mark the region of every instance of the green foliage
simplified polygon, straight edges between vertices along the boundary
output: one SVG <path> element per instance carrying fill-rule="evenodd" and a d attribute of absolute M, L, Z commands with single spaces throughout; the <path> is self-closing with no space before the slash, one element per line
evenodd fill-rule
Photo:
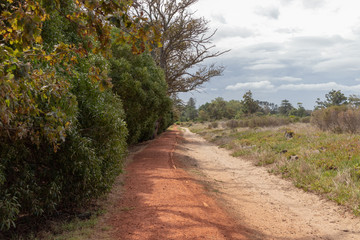
<path fill-rule="evenodd" d="M 204 121 L 205 120 L 218 120 L 226 118 L 233 118 L 236 111 L 236 105 L 234 100 L 230 103 L 226 101 L 223 98 L 219 97 L 211 101 L 211 103 L 207 103 L 199 107 L 199 110 L 200 120 Z M 227 106 L 232 106 L 230 107 Z"/>
<path fill-rule="evenodd" d="M 326 100 L 324 101 L 320 101 L 319 97 L 316 102 L 317 103 L 317 107 L 316 105 L 315 109 L 319 109 L 326 108 L 332 106 L 336 106 L 345 105 L 349 102 L 347 102 L 347 97 L 339 90 L 331 90 L 330 92 L 325 95 Z"/>
<path fill-rule="evenodd" d="M 289 113 L 289 115 L 293 116 L 302 117 L 308 116 L 310 115 L 305 109 L 302 105 L 302 103 L 298 103 L 298 108 L 293 108 Z"/>
<path fill-rule="evenodd" d="M 74 86 L 72 90 L 77 97 L 79 106 L 78 127 L 78 131 L 84 139 L 90 140 L 90 148 L 95 154 L 98 164 L 98 168 L 100 175 L 91 177 L 97 183 L 92 185 L 92 188 L 97 190 L 99 194 L 95 195 L 96 196 L 109 190 L 116 176 L 120 173 L 122 165 L 122 160 L 126 152 L 126 142 L 127 132 L 124 113 L 121 100 L 110 91 L 112 90 L 100 91 L 98 86 L 93 84 L 89 79 L 85 78 L 75 79 Z M 79 159 L 78 161 L 83 161 Z"/>
<path fill-rule="evenodd" d="M 243 95 L 243 99 L 241 102 L 242 106 L 241 108 L 241 112 L 246 115 L 254 114 L 255 113 L 259 110 L 259 106 L 257 102 L 252 98 L 252 93 L 250 90 Z"/>
<path fill-rule="evenodd" d="M 184 122 L 188 121 L 192 121 L 196 120 L 197 116 L 198 116 L 198 112 L 196 108 L 196 104 L 195 99 L 191 98 L 190 98 L 186 105 L 185 105 L 183 110 L 182 113 L 180 120 Z"/>
<path fill-rule="evenodd" d="M 13 140 L 20 139 L 25 135 L 32 135 L 31 141 L 35 144 L 39 144 L 39 138 L 46 137 L 54 146 L 54 150 L 65 139 L 65 132 L 70 127 L 66 114 L 62 109 L 62 103 L 70 108 L 77 107 L 70 101 L 68 96 L 69 82 L 61 77 L 60 71 L 70 74 L 74 74 L 73 66 L 77 64 L 78 60 L 90 52 L 107 54 L 110 43 L 110 21 L 103 21 L 110 14 L 116 13 L 122 20 L 125 29 L 133 34 L 127 34 L 123 31 L 118 32 L 114 37 L 117 42 L 131 42 L 134 50 L 140 51 L 145 48 L 145 43 L 150 30 L 139 26 L 145 20 L 140 17 L 129 17 L 128 12 L 132 5 L 129 1 L 76 1 L 70 0 L 48 1 L 31 0 L 25 1 L 9 1 L 1 2 L 0 9 L 0 37 L 1 41 L 0 48 L 0 93 L 1 97 L 0 104 L 0 118 L 2 122 L 0 135 L 5 134 L 10 135 Z M 37 132 L 37 124 L 32 121 L 42 114 L 47 114 L 48 119 Z M 94 67 L 88 69 L 95 80 L 101 78 L 99 69 Z M 52 109 L 43 109 L 45 101 L 50 105 L 61 107 Z M 18 118 L 28 116 L 26 120 Z"/>
<path fill-rule="evenodd" d="M 360 107 L 360 97 L 357 95 L 351 95 L 348 97 L 348 101 L 350 105 L 351 106 L 355 108 L 356 108 Z"/>
<path fill-rule="evenodd" d="M 249 115 L 261 115 L 278 114 L 278 108 L 275 104 L 264 101 L 260 101 L 252 99 L 252 93 L 253 92 L 249 91 L 244 94 L 242 101 L 235 100 L 225 101 L 223 98 L 219 97 L 213 100 L 209 103 L 206 103 L 200 106 L 198 110 L 198 120 L 203 121 L 211 121 L 223 119 L 233 119 L 235 118 L 240 119 L 248 116 Z"/>
<path fill-rule="evenodd" d="M 63 134 L 66 136 L 55 152 L 50 141 L 46 138 L 39 138 L 37 145 L 32 143 L 32 135 L 26 135 L 14 141 L 4 138 L 0 144 L 0 170 L 0 195 L 1 229 L 7 229 L 13 226 L 18 216 L 39 216 L 64 208 L 71 208 L 90 201 L 108 191 L 115 178 L 121 170 L 121 161 L 125 153 L 127 132 L 121 100 L 110 91 L 100 91 L 98 85 L 88 79 L 86 74 L 79 71 L 78 78 L 72 78 L 71 93 L 69 100 L 74 101 L 76 95 L 77 104 L 68 104 L 66 117 L 73 116 L 73 119 L 69 120 L 71 127 Z M 40 123 L 49 121 L 51 124 L 51 118 L 47 118 L 47 113 L 36 118 Z M 54 108 L 61 110 L 61 105 L 54 101 Z M 40 97 L 38 103 L 48 107 L 49 102 L 42 103 Z M 41 129 L 40 125 L 34 129 Z M 73 105 L 77 108 L 68 108 Z"/>
<path fill-rule="evenodd" d="M 42 216 L 65 208 L 70 209 L 85 204 L 109 190 L 115 177 L 121 170 L 121 161 L 126 151 L 126 140 L 127 132 L 121 100 L 110 91 L 102 88 L 109 80 L 106 72 L 108 67 L 106 61 L 98 54 L 84 53 L 80 46 L 85 40 L 75 31 L 78 26 L 57 10 L 54 12 L 50 3 L 47 9 L 42 8 L 38 1 L 28 1 L 22 6 L 17 0 L 11 5 L 9 0 L 4 6 L 0 25 L 8 27 L 0 32 L 2 39 L 6 44 L 0 44 L 0 121 L 0 227 L 1 231 L 14 227 L 18 218 Z M 63 0 L 52 4 L 60 4 L 71 3 L 73 7 L 74 1 Z M 81 3 L 88 4 L 88 0 Z M 46 33 L 41 31 L 46 28 Z"/>
<path fill-rule="evenodd" d="M 260 108 L 260 112 L 266 115 L 271 114 L 277 114 L 278 112 L 278 105 L 274 104 L 275 103 L 270 103 L 266 101 L 257 101 L 258 104 Z"/>
<path fill-rule="evenodd" d="M 122 99 L 126 115 L 126 120 L 129 133 L 128 143 L 135 143 L 139 141 L 150 139 L 157 133 L 156 129 L 159 128 L 160 130 L 168 127 L 171 120 L 171 101 L 167 94 L 167 87 L 162 70 L 157 66 L 149 54 L 134 55 L 131 51 L 130 46 L 123 46 L 114 44 L 112 48 L 113 56 L 111 60 L 111 66 L 110 77 L 112 78 L 113 90 Z"/>
<path fill-rule="evenodd" d="M 292 112 L 294 108 L 291 103 L 288 100 L 284 99 L 286 100 L 282 100 L 281 104 L 278 110 L 279 112 L 279 114 L 287 116 Z"/>

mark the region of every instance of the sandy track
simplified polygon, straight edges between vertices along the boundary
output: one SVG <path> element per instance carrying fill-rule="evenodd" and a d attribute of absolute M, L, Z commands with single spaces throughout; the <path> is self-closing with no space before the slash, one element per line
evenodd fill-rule
<path fill-rule="evenodd" d="M 159 138 L 155 139 L 133 156 L 133 161 L 126 167 L 125 186 L 117 185 L 110 196 L 110 205 L 107 213 L 103 218 L 98 226 L 99 230 L 94 234 L 93 239 L 147 240 L 145 239 L 162 240 L 174 239 L 178 240 L 189 239 L 214 239 L 218 240 L 231 239 L 261 239 L 257 233 L 240 225 L 221 208 L 214 199 L 207 195 L 202 185 L 198 184 L 191 176 L 182 169 L 176 167 L 177 163 L 172 156 L 179 137 L 179 131 L 173 130 L 162 134 Z"/>
<path fill-rule="evenodd" d="M 269 174 L 265 168 L 255 167 L 250 162 L 237 158 L 231 157 L 229 151 L 217 147 L 185 129 L 183 142 L 178 146 L 175 156 L 192 170 L 202 176 L 202 181 L 210 181 L 214 193 L 225 208 L 250 229 L 254 229 L 264 234 L 260 239 L 276 239 L 297 240 L 318 239 L 341 240 L 360 240 L 360 221 L 335 204 L 310 193 L 295 188 L 291 183 L 276 176 Z"/>

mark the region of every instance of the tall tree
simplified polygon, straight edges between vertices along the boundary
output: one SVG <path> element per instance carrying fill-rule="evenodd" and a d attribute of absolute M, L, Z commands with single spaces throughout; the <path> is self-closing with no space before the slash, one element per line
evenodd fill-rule
<path fill-rule="evenodd" d="M 358 108 L 360 105 L 360 97 L 357 95 L 350 95 L 348 98 L 349 104 L 354 107 Z"/>
<path fill-rule="evenodd" d="M 191 120 L 192 121 L 196 119 L 198 115 L 198 112 L 196 108 L 196 103 L 195 99 L 191 97 L 187 103 L 184 109 L 182 119 L 183 121 L 187 121 Z"/>
<path fill-rule="evenodd" d="M 279 108 L 279 113 L 283 115 L 289 115 L 289 114 L 294 108 L 291 103 L 287 100 L 285 99 L 284 101 L 283 99 Z"/>
<path fill-rule="evenodd" d="M 212 64 L 208 66 L 200 66 L 199 64 L 210 58 L 217 57 L 228 51 L 223 52 L 219 51 L 211 52 L 214 47 L 211 40 L 216 31 L 210 32 L 208 25 L 208 21 L 203 18 L 196 18 L 193 12 L 189 11 L 190 6 L 199 0 L 139 0 L 138 2 L 140 7 L 135 9 L 138 16 L 143 16 L 149 19 L 156 31 L 162 35 L 160 47 L 154 46 L 156 49 L 152 51 L 153 56 L 160 67 L 164 69 L 166 80 L 168 84 L 168 93 L 173 94 L 190 91 L 195 89 L 200 85 L 208 81 L 213 77 L 221 75 L 224 69 L 222 66 L 216 66 Z"/>
<path fill-rule="evenodd" d="M 325 95 L 326 100 L 324 101 L 320 101 L 319 97 L 316 102 L 317 104 L 318 105 L 314 107 L 317 109 L 322 108 L 326 108 L 332 106 L 338 106 L 343 105 L 348 103 L 347 101 L 347 97 L 340 91 L 342 90 L 331 90 L 330 92 Z"/>
<path fill-rule="evenodd" d="M 216 120 L 220 120 L 221 119 L 226 118 L 227 114 L 226 107 L 227 103 L 223 98 L 219 97 L 215 98 L 217 99 L 212 100 L 210 104 L 208 105 L 208 109 L 207 107 L 210 117 L 210 119 Z"/>
<path fill-rule="evenodd" d="M 289 113 L 289 115 L 297 116 L 300 117 L 304 117 L 308 115 L 308 113 L 305 108 L 304 108 L 302 103 L 298 102 L 300 103 L 297 103 L 298 107 L 297 108 L 293 108 Z"/>
<path fill-rule="evenodd" d="M 274 104 L 275 103 L 270 103 L 266 101 L 258 101 L 257 99 L 257 102 L 260 108 L 261 109 L 259 110 L 265 114 L 274 114 L 278 113 L 278 105 Z"/>
<path fill-rule="evenodd" d="M 252 114 L 257 112 L 260 108 L 258 104 L 252 97 L 252 93 L 249 89 L 243 96 L 243 100 L 241 101 L 242 105 L 242 109 L 241 109 L 244 114 Z"/>

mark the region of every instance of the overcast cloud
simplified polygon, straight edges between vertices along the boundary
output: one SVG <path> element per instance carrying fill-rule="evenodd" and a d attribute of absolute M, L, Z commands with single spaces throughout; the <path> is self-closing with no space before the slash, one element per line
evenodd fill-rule
<path fill-rule="evenodd" d="M 240 0 L 200 0 L 193 8 L 198 16 L 203 16 L 211 21 L 210 25 L 213 30 L 218 29 L 214 42 L 218 50 L 226 50 L 231 48 L 230 52 L 207 63 L 215 62 L 226 67 L 223 76 L 212 79 L 209 83 L 205 84 L 200 92 L 180 94 L 181 98 L 187 101 L 189 97 L 196 97 L 198 105 L 211 101 L 216 97 L 221 96 L 227 100 L 234 99 L 241 99 L 246 91 L 251 90 L 255 99 L 269 101 L 279 104 L 283 99 L 287 99 L 295 105 L 300 101 L 310 110 L 314 105 L 317 97 L 323 98 L 326 93 L 333 89 L 343 91 L 346 95 L 355 94 L 360 95 L 360 12 L 360 0 L 254 0 L 250 1 Z"/>

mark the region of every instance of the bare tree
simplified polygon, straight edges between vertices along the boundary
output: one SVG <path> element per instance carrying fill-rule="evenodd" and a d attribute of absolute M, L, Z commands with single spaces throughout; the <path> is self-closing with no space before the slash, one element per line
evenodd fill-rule
<path fill-rule="evenodd" d="M 166 80 L 168 84 L 168 93 L 172 95 L 181 92 L 185 92 L 194 90 L 202 84 L 210 80 L 212 77 L 221 75 L 225 67 L 213 65 L 206 66 L 201 64 L 207 59 L 217 57 L 229 51 L 212 51 L 214 47 L 211 40 L 216 31 L 209 33 L 208 21 L 203 18 L 196 18 L 193 12 L 189 12 L 189 7 L 199 0 L 140 0 L 136 2 L 141 6 L 136 10 L 136 14 L 146 17 L 151 22 L 153 27 L 161 34 L 161 45 L 152 51 L 152 55 L 160 67 L 164 69 Z"/>

